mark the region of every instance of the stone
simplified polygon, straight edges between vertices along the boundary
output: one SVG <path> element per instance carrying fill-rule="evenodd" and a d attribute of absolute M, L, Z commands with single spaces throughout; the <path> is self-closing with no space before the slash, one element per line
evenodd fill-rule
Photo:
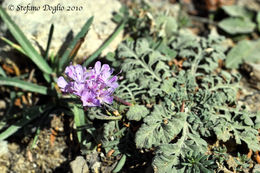
<path fill-rule="evenodd" d="M 94 15 L 94 20 L 90 29 L 77 55 L 78 58 L 83 59 L 92 54 L 108 37 L 115 29 L 117 25 L 111 20 L 113 13 L 119 11 L 121 5 L 119 1 L 115 0 L 109 0 L 109 2 L 104 0 L 100 1 L 72 0 L 3 0 L 2 6 L 20 28 L 38 51 L 41 51 L 46 49 L 49 31 L 51 24 L 54 24 L 54 32 L 49 54 L 56 54 L 64 45 L 68 45 L 69 41 L 79 32 L 81 28 L 90 17 Z M 112 42 L 108 48 L 103 51 L 102 55 L 115 50 L 117 46 L 121 41 L 123 36 L 123 32 Z M 6 27 L 0 27 L 0 32 L 6 33 Z"/>
<path fill-rule="evenodd" d="M 252 172 L 255 173 L 260 173 L 260 164 L 256 164 L 254 167 Z"/>
<path fill-rule="evenodd" d="M 6 109 L 6 102 L 4 100 L 0 99 L 0 110 L 2 110 Z"/>
<path fill-rule="evenodd" d="M 72 172 L 73 173 L 80 173 L 78 172 L 85 173 L 89 173 L 89 169 L 85 159 L 81 156 L 77 156 L 75 160 L 73 160 L 70 164 Z"/>
<path fill-rule="evenodd" d="M 0 141 L 0 157 L 1 157 L 9 152 L 8 147 L 8 145 L 7 141 L 1 140 Z"/>
<path fill-rule="evenodd" d="M 260 9 L 260 0 L 246 0 L 248 1 L 241 0 L 237 0 L 237 5 L 246 7 L 247 8 L 252 10 L 259 11 Z"/>

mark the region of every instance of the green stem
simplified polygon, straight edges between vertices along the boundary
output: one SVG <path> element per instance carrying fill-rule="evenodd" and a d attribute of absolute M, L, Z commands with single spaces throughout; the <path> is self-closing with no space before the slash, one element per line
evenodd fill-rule
<path fill-rule="evenodd" d="M 98 119 L 103 120 L 118 120 L 122 119 L 122 118 L 121 114 L 120 116 L 108 116 L 102 113 L 97 113 L 100 115 L 95 117 Z"/>

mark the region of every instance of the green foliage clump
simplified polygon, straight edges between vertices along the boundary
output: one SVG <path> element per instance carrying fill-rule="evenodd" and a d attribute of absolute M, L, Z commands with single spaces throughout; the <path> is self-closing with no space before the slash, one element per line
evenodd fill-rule
<path fill-rule="evenodd" d="M 260 149 L 257 137 L 257 131 L 259 115 L 250 113 L 242 106 L 238 106 L 236 99 L 236 95 L 239 88 L 239 75 L 220 70 L 219 61 L 225 59 L 224 48 L 221 44 L 224 38 L 211 36 L 207 38 L 195 37 L 187 37 L 180 35 L 167 45 L 170 50 L 176 52 L 176 57 L 171 57 L 159 50 L 152 48 L 153 43 L 144 38 L 140 38 L 135 41 L 129 39 L 119 46 L 115 59 L 122 64 L 120 66 L 125 77 L 117 91 L 123 99 L 130 101 L 133 105 L 128 108 L 122 109 L 122 113 L 126 115 L 125 121 L 138 121 L 140 126 L 134 135 L 135 146 L 140 149 L 151 150 L 155 150 L 155 155 L 152 162 L 153 168 L 159 172 L 170 172 L 168 171 L 183 172 L 188 171 L 210 172 L 217 164 L 205 154 L 208 150 L 208 144 L 207 140 L 211 138 L 221 141 L 226 142 L 234 139 L 237 145 L 244 143 L 251 149 L 255 151 Z M 175 65 L 169 66 L 168 63 L 174 60 L 183 62 L 182 66 Z M 135 85 L 136 90 L 129 88 L 129 85 Z M 129 99 L 129 96 L 139 95 Z"/>

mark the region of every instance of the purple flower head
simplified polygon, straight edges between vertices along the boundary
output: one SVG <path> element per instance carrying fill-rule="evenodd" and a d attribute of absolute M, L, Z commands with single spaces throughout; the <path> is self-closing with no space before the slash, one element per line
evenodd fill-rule
<path fill-rule="evenodd" d="M 103 64 L 101 67 L 101 62 L 97 61 L 95 64 L 94 68 L 87 69 L 80 65 L 71 65 L 65 68 L 65 74 L 68 78 L 67 82 L 62 76 L 58 78 L 57 84 L 61 89 L 61 91 L 79 96 L 83 104 L 83 106 L 87 106 L 91 107 L 96 106 L 101 106 L 102 103 L 112 104 L 113 100 L 113 93 L 118 86 L 117 80 L 117 76 L 111 76 L 113 71 L 108 64 Z"/>

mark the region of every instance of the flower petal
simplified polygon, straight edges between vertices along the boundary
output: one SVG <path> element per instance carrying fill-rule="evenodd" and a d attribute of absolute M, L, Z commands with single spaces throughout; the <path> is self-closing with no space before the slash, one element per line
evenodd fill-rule
<path fill-rule="evenodd" d="M 101 104 L 104 103 L 112 104 L 111 103 L 113 102 L 113 98 L 112 94 L 113 90 L 111 89 L 107 89 L 109 90 L 103 90 L 99 92 L 98 99 L 99 99 Z"/>
<path fill-rule="evenodd" d="M 107 83 L 108 86 L 114 89 L 116 89 L 119 85 L 117 82 L 117 78 L 118 80 L 117 76 L 113 76 Z"/>
<path fill-rule="evenodd" d="M 65 73 L 69 78 L 70 78 L 76 81 L 77 82 L 84 82 L 86 79 L 88 75 L 87 72 L 86 68 L 80 65 L 71 65 L 67 67 L 66 66 Z"/>
<path fill-rule="evenodd" d="M 96 96 L 93 92 L 89 91 L 83 91 L 82 95 L 81 96 L 81 100 L 83 104 L 83 106 L 87 106 L 91 107 L 96 106 L 101 106 L 100 101 L 96 99 Z"/>
<path fill-rule="evenodd" d="M 65 73 L 69 78 L 73 79 L 74 77 L 73 72 L 74 74 L 74 67 L 75 66 L 71 65 L 67 67 L 66 66 Z"/>
<path fill-rule="evenodd" d="M 73 90 L 73 94 L 78 95 L 76 96 L 81 96 L 84 90 L 86 90 L 86 84 L 85 83 L 71 82 L 73 87 L 72 86 Z"/>
<path fill-rule="evenodd" d="M 102 102 L 104 102 L 108 104 L 112 104 L 113 100 L 113 96 L 106 96 L 102 98 Z"/>
<path fill-rule="evenodd" d="M 94 69 L 96 74 L 100 74 L 101 70 L 101 63 L 102 62 L 98 61 L 95 63 L 95 65 Z"/>
<path fill-rule="evenodd" d="M 63 78 L 65 77 L 60 76 L 57 81 L 58 86 L 62 89 L 60 90 L 64 90 L 68 84 L 68 82 Z"/>

